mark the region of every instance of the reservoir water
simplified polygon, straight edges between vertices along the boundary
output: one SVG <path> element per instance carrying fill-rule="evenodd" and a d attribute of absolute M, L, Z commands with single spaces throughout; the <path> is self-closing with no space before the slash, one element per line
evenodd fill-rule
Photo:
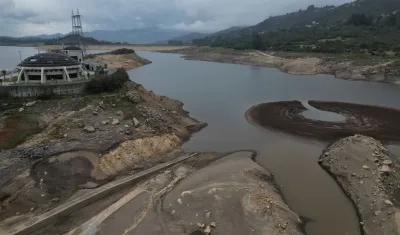
<path fill-rule="evenodd" d="M 305 228 L 308 235 L 360 235 L 359 222 L 352 204 L 336 183 L 318 164 L 318 159 L 323 150 L 329 143 L 320 142 L 262 129 L 248 123 L 244 117 L 245 113 L 251 106 L 265 102 L 298 100 L 304 102 L 310 100 L 338 101 L 400 108 L 400 88 L 387 84 L 340 80 L 328 75 L 306 76 L 294 76 L 283 73 L 276 69 L 250 66 L 183 60 L 180 55 L 149 52 L 137 52 L 142 56 L 152 61 L 152 64 L 129 71 L 131 79 L 143 85 L 150 90 L 182 101 L 192 117 L 208 123 L 207 127 L 194 135 L 183 147 L 186 151 L 216 151 L 223 152 L 250 149 L 257 151 L 256 162 L 274 174 L 277 184 L 289 206 L 307 221 Z M 22 51 L 22 59 L 37 52 L 34 48 L 0 47 L 0 68 L 12 69 L 20 61 L 18 51 Z M 341 121 L 341 117 L 335 116 L 331 113 L 323 113 L 308 106 L 308 111 L 304 112 L 308 118 Z M 400 157 L 400 151 L 391 145 L 391 149 L 396 149 Z"/>
<path fill-rule="evenodd" d="M 295 76 L 282 73 L 278 69 L 197 61 L 187 61 L 174 54 L 165 54 L 150 52 L 138 52 L 142 56 L 151 60 L 152 64 L 129 71 L 131 79 L 160 94 L 175 98 L 185 103 L 184 108 L 195 118 L 208 123 L 207 127 L 192 137 L 183 147 L 186 151 L 232 151 L 244 149 L 252 149 L 258 152 L 257 162 L 274 174 L 276 182 L 289 206 L 296 212 L 307 219 L 306 232 L 311 235 L 355 235 L 360 234 L 358 218 L 352 204 L 336 183 L 318 164 L 318 159 L 323 150 L 329 143 L 319 142 L 257 128 L 246 121 L 244 114 L 252 106 L 263 102 L 301 100 L 316 100 L 337 101 L 393 107 L 400 107 L 400 88 L 385 84 L 341 80 L 328 75 L 306 76 Z M 340 116 L 325 115 L 321 118 L 332 118 L 336 121 L 342 121 Z"/>

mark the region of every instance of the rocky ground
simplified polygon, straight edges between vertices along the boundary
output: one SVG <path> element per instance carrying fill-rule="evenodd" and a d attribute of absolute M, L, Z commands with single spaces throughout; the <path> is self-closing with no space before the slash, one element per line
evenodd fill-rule
<path fill-rule="evenodd" d="M 364 234 L 396 235 L 400 234 L 400 212 L 399 208 L 400 202 L 399 192 L 400 192 L 399 160 L 392 155 L 380 142 L 372 138 L 360 135 L 357 135 L 339 140 L 326 149 L 320 158 L 320 165 L 328 171 L 336 180 L 355 205 L 360 218 L 360 227 Z"/>
<path fill-rule="evenodd" d="M 296 54 L 292 55 L 279 55 L 273 52 L 245 51 L 237 51 L 229 49 L 202 47 L 189 47 L 179 49 L 159 52 L 184 54 L 184 57 L 189 60 L 198 60 L 250 65 L 277 68 L 284 72 L 295 75 L 331 74 L 338 78 L 344 79 L 372 81 L 390 83 L 400 85 L 400 69 L 399 62 L 392 59 L 360 58 L 346 58 L 337 56 L 327 55 Z"/>
<path fill-rule="evenodd" d="M 119 48 L 117 50 L 105 53 L 95 54 L 88 55 L 87 58 L 88 59 L 92 61 L 101 62 L 105 64 L 107 64 L 107 68 L 112 69 L 123 68 L 127 70 L 133 69 L 141 66 L 152 63 L 151 62 L 151 61 L 137 55 L 134 50 L 129 49 L 125 48 Z"/>
<path fill-rule="evenodd" d="M 67 234 L 71 235 L 86 234 L 106 235 L 111 234 L 185 234 L 189 235 L 214 234 L 230 235 L 255 234 L 277 234 L 298 235 L 303 234 L 302 228 L 303 224 L 298 215 L 289 209 L 274 186 L 272 175 L 252 160 L 253 152 L 238 152 L 226 155 L 214 153 L 203 153 L 182 163 L 139 182 L 134 186 L 97 202 L 65 218 L 62 223 L 53 223 L 35 232 L 34 234 Z M 115 198 L 111 202 L 110 198 Z"/>
<path fill-rule="evenodd" d="M 9 143 L 0 154 L 0 198 L 1 204 L 0 219 L 31 212 L 40 213 L 49 209 L 61 203 L 82 188 L 92 188 L 105 183 L 120 175 L 129 171 L 139 171 L 166 160 L 161 157 L 167 153 L 179 148 L 183 142 L 194 132 L 203 128 L 205 124 L 190 118 L 187 112 L 182 109 L 183 103 L 154 93 L 133 82 L 128 82 L 123 89 L 118 92 L 95 95 L 86 95 L 74 97 L 59 97 L 20 103 L 8 103 L 1 115 L 6 118 L 2 125 L 6 132 L 0 131 L 0 136 L 7 137 L 22 134 L 31 134 L 29 138 L 17 138 L 21 144 L 15 146 L 16 142 Z M 21 134 L 9 131 L 13 126 L 23 125 L 26 116 L 37 122 L 38 129 L 31 133 L 20 126 Z M 18 122 L 13 122 L 12 127 L 8 126 L 7 120 L 13 120 L 15 115 L 24 117 Z"/>

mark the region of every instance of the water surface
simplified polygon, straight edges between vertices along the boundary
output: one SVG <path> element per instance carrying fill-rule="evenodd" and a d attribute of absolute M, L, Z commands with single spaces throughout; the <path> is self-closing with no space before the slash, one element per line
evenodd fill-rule
<path fill-rule="evenodd" d="M 190 112 L 191 116 L 208 123 L 208 127 L 197 133 L 182 147 L 187 151 L 233 151 L 241 149 L 252 149 L 258 151 L 257 162 L 275 175 L 276 182 L 282 191 L 286 201 L 292 209 L 302 216 L 309 218 L 313 222 L 307 223 L 306 228 L 307 233 L 313 235 L 360 235 L 358 219 L 351 203 L 331 177 L 319 166 L 317 161 L 323 149 L 328 144 L 299 138 L 276 132 L 260 129 L 248 123 L 244 117 L 245 112 L 253 105 L 265 102 L 300 100 L 314 100 L 337 101 L 393 107 L 400 107 L 400 89 L 387 84 L 340 80 L 328 75 L 304 76 L 295 76 L 283 73 L 276 69 L 241 65 L 226 64 L 197 61 L 184 61 L 179 55 L 148 52 L 137 52 L 142 56 L 154 62 L 129 72 L 131 79 L 142 84 L 147 88 L 157 93 L 177 99 L 185 103 L 184 108 Z"/>

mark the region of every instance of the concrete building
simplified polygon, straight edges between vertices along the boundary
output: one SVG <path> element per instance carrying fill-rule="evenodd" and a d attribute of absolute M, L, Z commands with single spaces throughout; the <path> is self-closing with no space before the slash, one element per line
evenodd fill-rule
<path fill-rule="evenodd" d="M 82 49 L 76 46 L 68 46 L 62 49 L 63 54 L 64 53 L 70 57 L 76 60 L 82 64 L 83 62 L 84 53 Z"/>
<path fill-rule="evenodd" d="M 52 83 L 70 82 L 77 81 L 83 79 L 88 79 L 87 72 L 83 68 L 80 62 L 62 53 L 41 53 L 36 55 L 29 57 L 23 61 L 17 66 L 18 78 L 17 83 Z"/>

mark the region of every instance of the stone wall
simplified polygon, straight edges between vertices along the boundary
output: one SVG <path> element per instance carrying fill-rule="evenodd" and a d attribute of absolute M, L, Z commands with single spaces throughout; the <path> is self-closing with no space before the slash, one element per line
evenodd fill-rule
<path fill-rule="evenodd" d="M 79 94 L 83 93 L 85 89 L 86 81 L 84 82 L 69 83 L 57 84 L 48 84 L 44 85 L 30 84 L 20 84 L 16 85 L 0 86 L 0 94 L 7 94 L 13 97 L 34 97 L 44 95 L 58 95 L 75 94 Z"/>

